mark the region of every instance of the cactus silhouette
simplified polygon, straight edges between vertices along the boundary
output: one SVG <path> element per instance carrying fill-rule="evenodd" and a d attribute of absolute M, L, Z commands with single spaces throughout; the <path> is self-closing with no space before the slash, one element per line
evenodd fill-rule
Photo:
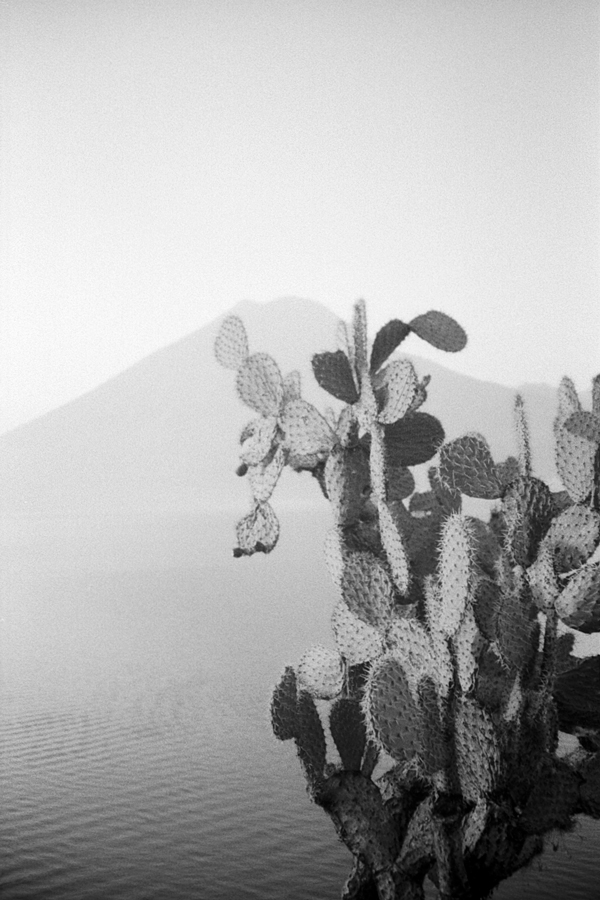
<path fill-rule="evenodd" d="M 319 386 L 345 405 L 339 415 L 323 415 L 301 397 L 299 374 L 282 375 L 275 361 L 265 353 L 251 353 L 244 325 L 235 315 L 224 320 L 214 348 L 219 363 L 236 371 L 236 387 L 241 400 L 260 416 L 242 430 L 239 474 L 249 476 L 252 509 L 238 522 L 236 556 L 273 550 L 280 526 L 269 502 L 284 466 L 312 472 L 331 506 L 333 523 L 325 544 L 325 559 L 340 596 L 330 618 L 336 649 L 314 646 L 284 672 L 271 700 L 272 728 L 279 741 L 294 741 L 312 799 L 327 812 L 355 861 L 342 898 L 424 898 L 424 878 L 432 879 L 442 898 L 480 898 L 542 851 L 546 831 L 570 828 L 577 813 L 600 817 L 600 656 L 582 660 L 572 655 L 573 631 L 600 632 L 600 375 L 593 382 L 593 410 L 584 410 L 571 380 L 561 381 L 553 436 L 556 466 L 565 491 L 555 493 L 533 473 L 526 409 L 519 394 L 515 400 L 515 456 L 496 463 L 483 435 L 471 433 L 446 443 L 442 423 L 423 410 L 429 378 L 420 379 L 409 360 L 390 357 L 411 333 L 448 353 L 462 350 L 468 338 L 459 324 L 441 312 L 429 311 L 407 323 L 393 319 L 368 343 L 365 303 L 357 302 L 351 324 L 339 326 L 340 350 L 314 355 L 311 366 Z M 462 513 L 462 495 L 494 502 L 489 522 Z M 411 468 L 437 459 L 428 469 L 430 491 L 416 492 Z M 580 747 L 572 755 L 557 754 L 559 730 L 578 735 Z"/>

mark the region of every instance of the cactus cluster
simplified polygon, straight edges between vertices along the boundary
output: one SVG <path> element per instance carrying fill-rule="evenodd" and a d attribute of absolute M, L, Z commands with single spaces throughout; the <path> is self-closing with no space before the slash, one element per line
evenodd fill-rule
<path fill-rule="evenodd" d="M 340 350 L 314 355 L 312 369 L 319 385 L 343 404 L 340 414 L 324 416 L 301 397 L 298 373 L 283 377 L 274 359 L 263 353 L 250 354 L 244 325 L 235 315 L 224 320 L 216 342 L 217 360 L 236 371 L 238 396 L 259 415 L 242 431 L 239 474 L 247 474 L 253 498 L 251 511 L 238 523 L 236 556 L 273 550 L 280 529 L 269 500 L 284 466 L 312 472 L 331 506 L 333 523 L 325 545 L 326 562 L 340 596 L 331 618 L 335 648 L 313 647 L 283 673 L 270 704 L 275 737 L 294 741 L 313 800 L 326 810 L 355 859 L 343 898 L 419 898 L 428 875 L 444 898 L 480 898 L 542 850 L 545 831 L 570 827 L 576 813 L 600 816 L 600 669 L 597 658 L 583 662 L 572 655 L 573 631 L 600 632 L 600 375 L 593 382 L 593 410 L 584 410 L 570 379 L 561 381 L 554 431 L 556 467 L 565 490 L 556 493 L 532 474 L 530 443 L 523 398 L 515 398 L 516 456 L 496 462 L 483 435 L 472 433 L 446 443 L 442 423 L 423 410 L 429 378 L 420 379 L 409 360 L 389 357 L 411 333 L 447 352 L 461 351 L 467 341 L 465 331 L 447 315 L 433 310 L 405 323 L 395 319 L 381 329 L 369 347 L 364 302 L 355 304 L 352 325 L 339 325 Z M 494 501 L 488 523 L 462 512 L 462 496 Z M 581 748 L 572 757 L 557 756 L 559 729 L 580 735 Z M 416 492 L 412 467 L 428 463 L 429 490 Z"/>

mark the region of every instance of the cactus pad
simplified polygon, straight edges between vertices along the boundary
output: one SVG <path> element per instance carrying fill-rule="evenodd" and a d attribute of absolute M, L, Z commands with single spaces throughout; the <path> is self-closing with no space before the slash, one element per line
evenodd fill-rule
<path fill-rule="evenodd" d="M 444 431 L 438 419 L 428 413 L 418 412 L 410 412 L 392 424 L 384 426 L 385 432 L 385 442 L 389 465 L 415 466 L 428 461 L 435 455 L 442 444 L 445 436 Z"/>
<path fill-rule="evenodd" d="M 339 698 L 332 706 L 329 719 L 330 729 L 332 737 L 341 759 L 344 769 L 352 771 L 359 771 L 367 740 L 365 721 L 360 703 L 354 698 Z"/>
<path fill-rule="evenodd" d="M 376 743 L 398 762 L 405 762 L 423 751 L 423 719 L 418 702 L 415 702 L 403 663 L 396 654 L 391 653 L 376 661 L 369 675 L 365 689 L 364 702 L 363 706 L 369 734 Z"/>
<path fill-rule="evenodd" d="M 543 481 L 533 477 L 519 476 L 505 492 L 503 507 L 506 530 L 505 542 L 515 563 L 526 566 L 534 561 L 541 541 L 550 526 L 555 510 L 553 499 L 549 489 Z"/>
<path fill-rule="evenodd" d="M 572 628 L 585 633 L 594 633 L 600 631 L 600 563 L 593 563 L 583 567 L 573 576 L 556 601 L 555 606 L 557 613 L 564 623 Z"/>
<path fill-rule="evenodd" d="M 313 783 L 321 777 L 326 763 L 326 741 L 320 717 L 314 701 L 309 693 L 305 691 L 301 691 L 298 696 L 297 704 L 298 730 L 296 741 L 299 757 L 304 768 L 309 782 Z"/>
<path fill-rule="evenodd" d="M 339 653 L 321 645 L 317 645 L 304 653 L 297 667 L 297 676 L 300 687 L 309 692 L 315 699 L 334 699 L 342 690 L 344 678 L 344 665 Z"/>
<path fill-rule="evenodd" d="M 271 702 L 271 720 L 274 733 L 277 738 L 282 741 L 288 740 L 296 737 L 299 729 L 299 722 L 297 712 L 297 683 L 294 668 L 287 666 L 277 686 L 275 687 Z"/>
<path fill-rule="evenodd" d="M 344 601 L 339 601 L 332 612 L 332 626 L 339 653 L 352 665 L 366 662 L 375 658 L 383 653 L 383 639 L 381 633 L 375 628 L 368 624 L 351 612 Z"/>
<path fill-rule="evenodd" d="M 254 420 L 246 425 L 241 435 L 240 440 L 242 447 L 240 454 L 241 460 L 249 466 L 258 465 L 270 452 L 275 437 L 277 426 L 277 420 L 275 415 Z"/>
<path fill-rule="evenodd" d="M 462 792 L 466 800 L 474 803 L 491 792 L 496 782 L 500 766 L 500 756 L 498 744 L 492 720 L 475 700 L 464 697 L 457 703 L 455 733 L 457 765 Z"/>
<path fill-rule="evenodd" d="M 375 386 L 376 394 L 383 400 L 377 420 L 383 424 L 392 424 L 406 414 L 412 405 L 417 387 L 417 377 L 413 366 L 407 359 L 392 361 L 377 377 Z"/>
<path fill-rule="evenodd" d="M 335 435 L 327 422 L 314 406 L 302 399 L 297 399 L 291 401 L 286 405 L 280 418 L 280 425 L 285 435 L 285 446 L 289 453 L 289 463 L 295 468 L 311 468 L 325 458 L 336 442 Z"/>
<path fill-rule="evenodd" d="M 581 411 L 582 408 L 574 383 L 568 376 L 562 378 L 558 391 L 558 410 L 557 415 L 558 421 L 562 424 L 574 413 Z"/>
<path fill-rule="evenodd" d="M 384 627 L 390 621 L 394 606 L 394 588 L 391 580 L 380 560 L 372 554 L 365 552 L 354 552 L 346 555 L 342 580 L 342 595 L 349 609 L 362 620 L 375 627 Z"/>
<path fill-rule="evenodd" d="M 441 479 L 449 488 L 461 491 L 468 496 L 485 499 L 499 498 L 501 491 L 501 484 L 497 477 L 496 468 L 487 441 L 479 434 L 471 433 L 450 442 L 442 447 L 440 453 L 439 470 Z"/>
<path fill-rule="evenodd" d="M 418 686 L 420 679 L 433 673 L 435 662 L 432 655 L 432 642 L 424 626 L 416 619 L 401 618 L 394 621 L 386 633 L 386 643 L 390 649 L 401 662 L 415 701 L 418 701 Z"/>
<path fill-rule="evenodd" d="M 268 502 L 255 504 L 251 512 L 239 521 L 236 530 L 239 554 L 244 555 L 250 555 L 255 552 L 270 552 L 276 545 L 279 535 L 279 523 L 275 514 Z"/>
<path fill-rule="evenodd" d="M 422 339 L 439 349 L 449 352 L 458 352 L 466 346 L 467 340 L 467 335 L 460 325 L 448 315 L 433 310 L 412 319 L 409 324 L 410 329 Z"/>
<path fill-rule="evenodd" d="M 555 440 L 555 458 L 557 470 L 563 484 L 572 499 L 577 503 L 582 503 L 586 501 L 594 486 L 595 458 L 598 446 L 598 441 L 589 439 L 584 429 L 568 428 L 569 422 L 573 426 L 573 421 L 578 421 L 576 417 L 585 415 L 581 412 L 573 414 L 564 424 L 557 418 L 554 428 Z"/>
<path fill-rule="evenodd" d="M 600 514 L 593 509 L 575 504 L 562 511 L 553 521 L 543 542 L 553 552 L 554 564 L 557 574 L 566 573 L 582 565 L 593 553 L 600 539 Z"/>
<path fill-rule="evenodd" d="M 300 372 L 294 370 L 284 377 L 283 382 L 283 404 L 284 406 L 291 401 L 296 399 L 300 399 L 301 395 L 301 377 Z"/>
<path fill-rule="evenodd" d="M 447 636 L 452 636 L 457 629 L 462 618 L 469 596 L 472 578 L 473 551 L 471 529 L 467 519 L 459 513 L 447 517 L 443 524 L 440 548 L 439 576 L 441 592 L 440 627 Z"/>
<path fill-rule="evenodd" d="M 314 355 L 312 359 L 313 372 L 319 385 L 331 395 L 348 404 L 353 404 L 358 401 L 359 395 L 355 384 L 351 366 L 347 356 L 342 350 Z"/>
<path fill-rule="evenodd" d="M 473 690 L 478 662 L 478 657 L 481 646 L 481 637 L 472 607 L 468 604 L 464 611 L 458 627 L 452 638 L 452 644 L 456 661 L 458 680 L 462 693 L 467 694 Z"/>
<path fill-rule="evenodd" d="M 528 665 L 538 648 L 535 629 L 535 608 L 532 603 L 527 602 L 527 594 L 522 570 L 517 567 L 514 574 L 515 583 L 511 589 L 503 592 L 499 602 L 499 607 L 497 619 L 497 645 L 503 660 L 514 672 L 520 672 Z"/>
<path fill-rule="evenodd" d="M 370 364 L 370 369 L 371 373 L 376 373 L 386 360 L 407 336 L 410 332 L 410 327 L 400 320 L 395 319 L 389 322 L 379 330 L 375 337 L 371 353 Z"/>
<path fill-rule="evenodd" d="M 250 466 L 248 469 L 248 476 L 254 499 L 258 502 L 265 502 L 270 498 L 277 483 L 285 463 L 285 459 L 284 452 L 282 447 L 278 447 L 270 460 L 262 465 Z"/>
<path fill-rule="evenodd" d="M 226 368 L 237 369 L 243 364 L 249 354 L 247 336 L 244 324 L 238 316 L 233 315 L 224 319 L 220 327 L 214 346 L 215 355 L 219 363 Z"/>
<path fill-rule="evenodd" d="M 283 398 L 283 380 L 278 365 L 272 357 L 264 353 L 257 353 L 247 357 L 237 371 L 236 384 L 240 399 L 250 407 L 264 416 L 278 416 Z"/>

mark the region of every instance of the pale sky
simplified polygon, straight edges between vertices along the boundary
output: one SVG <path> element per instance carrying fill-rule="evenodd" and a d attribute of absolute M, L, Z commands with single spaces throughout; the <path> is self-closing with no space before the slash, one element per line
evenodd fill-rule
<path fill-rule="evenodd" d="M 467 351 L 437 360 L 474 377 L 515 386 L 527 381 L 555 383 L 568 372 L 583 389 L 600 369 L 599 234 L 599 3 L 593 0 L 186 0 L 0 0 L 0 408 L 9 419 L 31 417 L 85 392 L 154 350 L 199 328 L 244 299 L 264 301 L 291 294 L 321 301 L 346 318 L 356 298 L 365 297 L 373 330 L 392 317 L 407 319 L 434 307 L 456 317 L 470 334 Z"/>

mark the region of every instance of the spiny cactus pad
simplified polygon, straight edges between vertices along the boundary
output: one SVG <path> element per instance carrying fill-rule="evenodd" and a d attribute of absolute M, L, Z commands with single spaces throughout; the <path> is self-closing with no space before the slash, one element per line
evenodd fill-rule
<path fill-rule="evenodd" d="M 459 513 L 447 517 L 443 525 L 440 546 L 439 577 L 441 594 L 440 627 L 447 636 L 452 636 L 458 627 L 469 599 L 473 574 L 473 555 L 472 530 L 466 518 Z"/>
<path fill-rule="evenodd" d="M 338 650 L 350 665 L 354 665 L 372 660 L 383 653 L 383 637 L 379 630 L 368 624 L 351 612 L 346 603 L 341 599 L 334 608 L 332 615 L 332 626 Z"/>
<path fill-rule="evenodd" d="M 456 439 L 444 445 L 440 452 L 439 472 L 443 481 L 449 488 L 458 490 L 470 497 L 489 499 L 499 498 L 501 491 L 501 486 L 487 441 L 481 435 L 473 433 Z"/>
<path fill-rule="evenodd" d="M 562 424 L 557 417 L 554 428 L 555 438 L 555 451 L 556 467 L 562 482 L 572 499 L 577 503 L 585 502 L 593 490 L 595 470 L 595 458 L 599 443 L 595 440 L 590 440 L 586 433 L 566 426 L 573 423 L 575 417 L 584 413 L 576 413 Z"/>
<path fill-rule="evenodd" d="M 299 757 L 305 769 L 309 781 L 313 783 L 319 779 L 323 774 L 326 762 L 326 741 L 320 717 L 313 699 L 307 691 L 301 691 L 298 696 L 297 704 L 298 730 L 296 737 L 296 743 Z"/>
<path fill-rule="evenodd" d="M 251 512 L 241 519 L 236 527 L 239 555 L 250 555 L 255 552 L 270 552 L 276 545 L 279 535 L 279 522 L 272 508 L 268 502 L 255 503 Z"/>
<path fill-rule="evenodd" d="M 339 653 L 321 645 L 317 645 L 304 653 L 299 662 L 297 669 L 298 682 L 302 689 L 308 691 L 315 699 L 333 699 L 342 691 L 344 676 L 344 665 Z"/>
<path fill-rule="evenodd" d="M 366 746 L 367 736 L 363 712 L 359 701 L 353 698 L 339 698 L 332 706 L 329 719 L 330 731 L 344 768 L 351 771 L 359 771 Z"/>
<path fill-rule="evenodd" d="M 381 407 L 378 417 L 378 421 L 384 424 L 391 424 L 405 415 L 409 410 L 414 400 L 417 387 L 417 377 L 413 366 L 407 359 L 394 360 L 379 374 L 375 385 L 376 393 L 381 399 Z"/>
<path fill-rule="evenodd" d="M 455 735 L 457 764 L 462 792 L 465 798 L 474 803 L 491 792 L 496 782 L 500 767 L 500 755 L 498 743 L 492 719 L 474 699 L 464 697 L 457 702 Z"/>
<path fill-rule="evenodd" d="M 297 683 L 294 668 L 287 666 L 277 686 L 275 687 L 271 702 L 271 720 L 274 733 L 279 740 L 283 741 L 295 738 L 299 732 L 299 722 L 297 710 Z"/>
<path fill-rule="evenodd" d="M 542 543 L 548 546 L 552 553 L 557 574 L 567 573 L 583 564 L 593 553 L 600 539 L 600 514 L 596 511 L 584 506 L 574 504 L 555 517 Z"/>
<path fill-rule="evenodd" d="M 370 369 L 371 373 L 376 373 L 386 360 L 407 336 L 410 332 L 410 328 L 407 324 L 397 319 L 390 321 L 379 330 L 374 340 L 370 360 Z"/>
<path fill-rule="evenodd" d="M 515 563 L 519 565 L 529 566 L 535 559 L 539 545 L 551 524 L 555 509 L 551 492 L 545 483 L 535 477 L 519 476 L 509 487 L 504 494 L 503 509 L 506 528 L 505 542 Z"/>
<path fill-rule="evenodd" d="M 278 416 L 283 398 L 283 380 L 278 365 L 272 357 L 265 353 L 256 353 L 246 358 L 237 371 L 236 384 L 239 396 L 243 402 L 264 416 Z"/>
<path fill-rule="evenodd" d="M 433 310 L 413 318 L 409 323 L 411 330 L 421 338 L 437 348 L 449 352 L 458 352 L 466 346 L 467 340 L 467 335 L 460 325 L 453 319 L 444 313 Z"/>
<path fill-rule="evenodd" d="M 325 459 L 336 442 L 335 435 L 327 422 L 314 406 L 302 399 L 297 399 L 291 401 L 286 405 L 280 418 L 280 426 L 284 434 L 284 442 L 290 457 L 290 464 L 294 467 L 304 467 L 311 468 L 318 462 Z"/>
<path fill-rule="evenodd" d="M 389 465 L 415 466 L 428 461 L 435 455 L 442 444 L 445 436 L 444 431 L 438 419 L 428 413 L 420 412 L 410 412 L 402 418 L 390 425 L 385 425 L 385 442 Z"/>
<path fill-rule="evenodd" d="M 363 621 L 375 627 L 383 627 L 390 622 L 394 606 L 394 590 L 392 582 L 383 565 L 377 557 L 366 552 L 356 552 L 346 554 L 342 579 L 342 595 L 349 609 Z"/>
<path fill-rule="evenodd" d="M 395 653 L 390 653 L 376 661 L 369 675 L 365 689 L 364 708 L 368 731 L 377 744 L 398 762 L 407 761 L 423 751 L 423 717 L 418 703 L 414 699 L 402 660 Z"/>
<path fill-rule="evenodd" d="M 345 353 L 341 350 L 316 354 L 312 358 L 313 373 L 319 385 L 330 394 L 345 403 L 350 404 L 356 403 L 359 398 L 350 363 Z"/>
<path fill-rule="evenodd" d="M 277 419 L 274 415 L 254 420 L 246 425 L 240 437 L 242 448 L 240 455 L 241 460 L 249 466 L 256 465 L 262 462 L 271 450 L 277 427 Z"/>
<path fill-rule="evenodd" d="M 265 463 L 248 467 L 248 476 L 254 500 L 258 502 L 264 502 L 268 500 L 272 494 L 285 464 L 285 458 L 283 448 L 279 446 L 270 460 Z"/>
<path fill-rule="evenodd" d="M 223 320 L 216 339 L 214 349 L 216 358 L 221 365 L 227 368 L 238 369 L 245 361 L 249 353 L 247 336 L 244 324 L 238 316 L 229 316 Z"/>
<path fill-rule="evenodd" d="M 600 562 L 582 567 L 570 580 L 556 601 L 555 606 L 557 613 L 564 623 L 570 627 L 585 633 L 594 633 L 600 631 Z"/>

